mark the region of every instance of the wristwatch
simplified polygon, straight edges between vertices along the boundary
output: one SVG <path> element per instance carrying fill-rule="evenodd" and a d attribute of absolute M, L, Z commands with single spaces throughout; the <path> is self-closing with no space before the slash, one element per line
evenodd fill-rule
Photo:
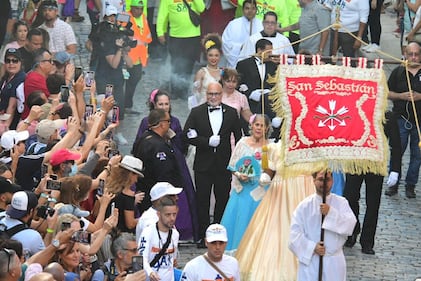
<path fill-rule="evenodd" d="M 60 245 L 60 241 L 57 239 L 53 239 L 51 244 L 57 249 L 58 249 Z"/>

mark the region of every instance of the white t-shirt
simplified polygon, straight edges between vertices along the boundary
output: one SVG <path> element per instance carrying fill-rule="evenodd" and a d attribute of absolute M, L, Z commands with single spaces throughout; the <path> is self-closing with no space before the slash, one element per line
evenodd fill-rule
<path fill-rule="evenodd" d="M 192 260 L 187 263 L 183 271 L 181 281 L 190 281 L 213 280 L 223 280 L 223 277 L 207 262 L 203 256 L 198 256 Z M 233 257 L 227 255 L 223 255 L 222 260 L 214 263 L 231 281 L 240 281 L 240 277 L 238 261 Z"/>
<path fill-rule="evenodd" d="M 147 227 L 142 233 L 140 240 L 140 245 L 139 249 L 140 253 L 143 257 L 144 268 L 148 276 L 153 272 L 157 272 L 161 279 L 161 281 L 174 281 L 174 275 L 173 270 L 174 260 L 177 256 L 178 247 L 179 235 L 178 231 L 173 227 L 172 232 L 171 241 L 165 253 L 152 268 L 150 265 L 150 263 L 159 252 L 165 243 L 167 239 L 169 232 L 165 232 L 159 231 L 158 235 L 156 224 L 152 224 Z"/>

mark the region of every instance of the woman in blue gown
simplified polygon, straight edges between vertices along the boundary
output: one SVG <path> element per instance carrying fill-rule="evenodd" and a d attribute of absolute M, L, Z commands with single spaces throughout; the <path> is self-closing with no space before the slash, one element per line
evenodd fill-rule
<path fill-rule="evenodd" d="M 232 172 L 233 176 L 231 194 L 223 215 L 221 222 L 227 229 L 228 241 L 226 248 L 227 254 L 234 254 L 251 219 L 254 213 L 265 193 L 268 186 L 262 186 L 259 181 L 262 171 L 261 167 L 262 147 L 268 143 L 267 137 L 269 126 L 269 117 L 260 114 L 251 116 L 250 121 L 251 130 L 249 136 L 243 137 L 236 145 L 231 157 L 228 168 Z"/>

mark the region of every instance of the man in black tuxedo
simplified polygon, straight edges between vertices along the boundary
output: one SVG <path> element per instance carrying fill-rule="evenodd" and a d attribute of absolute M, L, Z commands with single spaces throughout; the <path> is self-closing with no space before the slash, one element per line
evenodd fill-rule
<path fill-rule="evenodd" d="M 264 101 L 265 107 L 264 112 L 273 121 L 274 133 L 272 136 L 278 137 L 280 122 L 279 120 L 273 120 L 276 116 L 272 109 L 271 102 L 268 98 L 267 93 L 271 90 L 274 85 L 268 82 L 269 76 L 275 76 L 279 60 L 279 55 L 273 56 L 271 51 L 273 47 L 272 42 L 266 39 L 261 39 L 256 42 L 256 55 L 238 62 L 237 67 L 236 68 L 240 76 L 240 90 L 248 97 L 250 108 L 253 113 L 262 113 L 262 93 L 264 96 Z M 242 125 L 243 128 L 249 128 L 245 121 Z M 263 78 L 263 82 L 264 92 L 261 91 L 262 83 Z M 263 59 L 261 54 L 265 51 Z"/>
<path fill-rule="evenodd" d="M 213 185 L 216 199 L 213 223 L 220 222 L 228 199 L 231 186 L 231 174 L 227 169 L 231 153 L 231 145 L 230 138 L 233 133 L 236 142 L 241 138 L 241 134 L 238 115 L 235 109 L 225 104 L 221 104 L 222 98 L 222 86 L 218 83 L 209 83 L 207 90 L 207 102 L 199 106 L 192 109 L 185 124 L 183 132 L 184 136 L 190 144 L 196 146 L 196 152 L 193 169 L 195 175 L 196 193 L 198 210 L 199 226 L 199 237 L 201 240 L 197 247 L 205 247 L 204 240 L 206 229 L 210 223 L 209 211 L 211 190 Z"/>

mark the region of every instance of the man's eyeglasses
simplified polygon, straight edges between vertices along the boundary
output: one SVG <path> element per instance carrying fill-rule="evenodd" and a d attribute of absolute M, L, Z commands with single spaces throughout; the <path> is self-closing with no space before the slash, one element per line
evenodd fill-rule
<path fill-rule="evenodd" d="M 9 59 L 11 58 L 6 58 L 5 61 L 6 64 L 10 64 L 11 63 L 16 64 L 20 61 L 19 60 L 15 58 Z"/>
<path fill-rule="evenodd" d="M 10 265 L 11 259 L 15 254 L 15 251 L 10 249 L 3 248 L 2 251 L 6 253 L 8 257 L 7 270 L 8 273 L 10 269 Z"/>
<path fill-rule="evenodd" d="M 137 253 L 138 251 L 138 249 L 136 248 L 129 249 L 125 248 L 123 248 L 123 250 L 128 251 L 133 253 Z"/>
<path fill-rule="evenodd" d="M 218 96 L 222 94 L 221 92 L 208 92 L 207 95 L 209 96 L 213 96 L 214 97 Z"/>
<path fill-rule="evenodd" d="M 49 59 L 41 60 L 41 62 L 50 62 L 48 63 L 53 64 L 56 62 L 51 58 Z"/>

